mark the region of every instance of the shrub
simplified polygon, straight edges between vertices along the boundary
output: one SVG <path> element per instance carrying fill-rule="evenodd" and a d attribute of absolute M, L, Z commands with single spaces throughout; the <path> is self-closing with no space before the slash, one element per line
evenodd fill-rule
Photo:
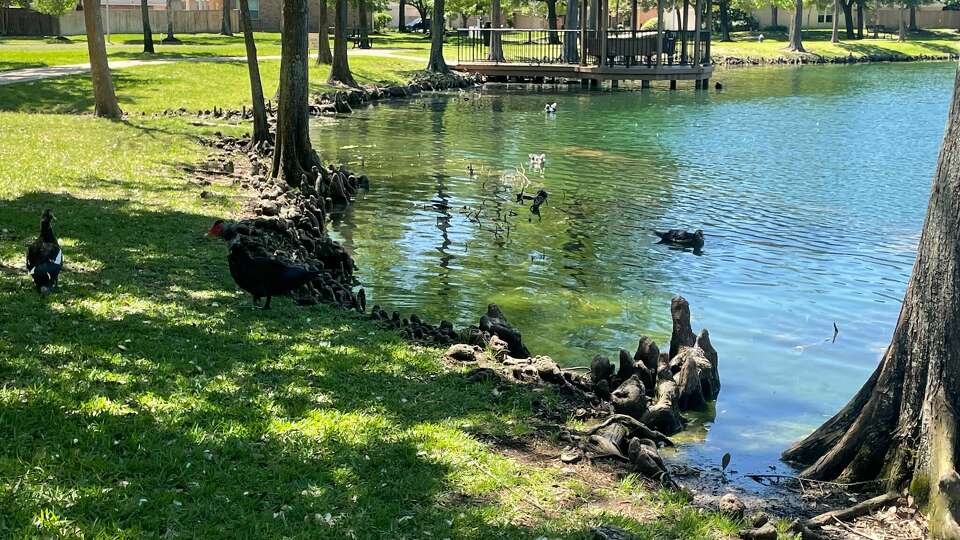
<path fill-rule="evenodd" d="M 389 24 L 391 20 L 390 14 L 385 12 L 379 12 L 374 15 L 373 24 L 375 32 L 383 32 Z"/>

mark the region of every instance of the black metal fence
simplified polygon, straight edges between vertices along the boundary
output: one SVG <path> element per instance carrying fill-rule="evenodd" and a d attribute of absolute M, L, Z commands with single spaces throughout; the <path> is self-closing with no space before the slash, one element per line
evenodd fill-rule
<path fill-rule="evenodd" d="M 657 31 L 624 30 L 608 30 L 605 34 L 594 30 L 585 30 L 585 39 L 578 30 L 511 29 L 457 29 L 457 55 L 460 62 L 522 63 L 538 65 L 547 64 L 579 64 L 585 48 L 587 64 L 614 66 L 656 66 L 658 57 Z M 710 32 L 702 30 L 698 55 L 696 51 L 695 31 L 668 30 L 663 33 L 659 59 L 661 65 L 693 65 L 697 59 L 702 66 L 711 63 L 707 53 L 709 49 Z"/>

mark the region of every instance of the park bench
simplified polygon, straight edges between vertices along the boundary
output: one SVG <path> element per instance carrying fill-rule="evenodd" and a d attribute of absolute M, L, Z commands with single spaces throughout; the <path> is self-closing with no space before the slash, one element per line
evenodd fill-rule
<path fill-rule="evenodd" d="M 883 25 L 867 25 L 866 27 L 868 35 L 876 34 L 885 38 L 888 38 L 892 33 Z"/>
<path fill-rule="evenodd" d="M 352 48 L 359 48 L 362 40 L 360 32 L 357 30 L 352 30 L 347 39 L 352 43 Z M 368 36 L 367 40 L 368 42 L 369 48 L 372 48 L 372 41 Z"/>

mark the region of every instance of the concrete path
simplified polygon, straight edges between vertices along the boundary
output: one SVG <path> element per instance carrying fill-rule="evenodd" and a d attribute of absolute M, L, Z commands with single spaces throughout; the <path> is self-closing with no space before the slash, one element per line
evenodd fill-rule
<path fill-rule="evenodd" d="M 89 64 L 77 64 L 20 69 L 18 70 L 0 71 L 0 85 L 15 84 L 84 73 L 90 70 Z M 247 60 L 242 56 L 221 56 L 214 57 L 173 58 L 150 60 L 119 60 L 109 61 L 111 70 L 141 66 L 167 64 L 178 62 L 234 62 Z M 372 56 L 385 57 L 418 62 L 427 62 L 427 58 L 397 54 L 408 51 L 404 49 L 355 49 L 349 52 L 351 56 Z M 258 60 L 280 60 L 280 56 L 261 56 Z"/>

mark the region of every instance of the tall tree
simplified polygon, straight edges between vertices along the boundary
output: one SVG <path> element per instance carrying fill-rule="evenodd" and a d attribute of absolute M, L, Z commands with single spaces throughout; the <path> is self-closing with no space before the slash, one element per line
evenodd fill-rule
<path fill-rule="evenodd" d="M 903 42 L 907 41 L 907 35 L 905 19 L 905 7 L 901 4 L 898 8 L 898 41 Z"/>
<path fill-rule="evenodd" d="M 354 87 L 358 86 L 352 75 L 348 62 L 346 29 L 348 22 L 348 7 L 347 0 L 335 0 L 334 48 L 333 60 L 329 77 L 327 82 L 333 84 L 340 83 L 349 86 Z"/>
<path fill-rule="evenodd" d="M 548 43 L 553 44 L 559 44 L 561 43 L 558 32 L 558 23 L 557 0 L 543 0 L 547 8 L 547 18 L 548 28 L 550 31 L 548 34 Z"/>
<path fill-rule="evenodd" d="M 833 0 L 833 11 L 832 24 L 831 43 L 839 43 L 839 13 L 840 9 L 839 8 L 840 0 Z"/>
<path fill-rule="evenodd" d="M 231 0 L 222 0 L 222 18 L 220 35 L 232 36 L 231 9 Z"/>
<path fill-rule="evenodd" d="M 939 157 L 916 258 L 892 340 L 875 371 L 862 388 L 833 418 L 784 453 L 784 459 L 809 466 L 800 474 L 807 478 L 852 481 L 882 480 L 891 491 L 909 487 L 912 495 L 928 510 L 930 539 L 960 539 L 960 507 L 960 476 L 957 471 L 960 399 L 960 228 L 960 74 L 958 70 L 944 139 Z"/>
<path fill-rule="evenodd" d="M 84 0 L 83 9 L 92 84 L 94 92 L 95 115 L 114 119 L 119 119 L 122 115 L 115 92 L 111 74 L 108 63 L 100 14 L 100 5 L 99 0 Z"/>
<path fill-rule="evenodd" d="M 564 32 L 564 62 L 574 64 L 579 63 L 578 44 L 578 32 Z M 577 0 L 567 0 L 565 24 L 566 30 L 577 30 L 579 27 L 579 8 Z"/>
<path fill-rule="evenodd" d="M 402 33 L 406 33 L 407 31 L 405 15 L 406 5 L 406 0 L 399 0 L 398 17 L 398 32 Z"/>
<path fill-rule="evenodd" d="M 492 28 L 494 31 L 490 32 L 490 39 L 488 61 L 503 62 L 504 58 L 500 33 L 495 30 L 502 27 L 502 19 L 501 0 L 491 0 L 491 8 Z"/>
<path fill-rule="evenodd" d="M 909 4 L 909 31 L 916 32 L 920 29 L 917 23 L 917 10 L 918 6 L 914 3 Z"/>
<path fill-rule="evenodd" d="M 166 0 L 166 13 L 167 21 L 166 36 L 162 41 L 162 43 L 179 43 L 179 41 L 174 34 L 174 13 L 173 4 L 174 0 Z"/>
<path fill-rule="evenodd" d="M 855 0 L 837 0 L 844 17 L 844 24 L 846 36 L 847 39 L 855 39 L 853 16 L 853 7 Z"/>
<path fill-rule="evenodd" d="M 771 26 L 774 27 L 780 26 L 778 24 L 778 7 L 775 3 L 770 5 L 771 13 Z"/>
<path fill-rule="evenodd" d="M 803 0 L 795 0 L 795 7 L 793 16 L 791 20 L 790 37 L 787 50 L 795 52 L 806 52 L 803 46 L 802 41 L 803 4 Z"/>
<path fill-rule="evenodd" d="M 864 13 L 865 9 L 865 4 L 866 0 L 855 0 L 857 7 L 857 39 L 864 39 L 865 14 Z"/>
<path fill-rule="evenodd" d="M 268 141 L 270 136 L 268 127 L 261 79 L 259 71 L 257 51 L 252 28 L 248 0 L 238 0 L 241 14 L 241 21 L 244 38 L 251 91 L 253 118 L 253 131 L 251 135 L 251 148 L 262 141 Z"/>
<path fill-rule="evenodd" d="M 319 0 L 318 20 L 318 48 L 317 65 L 328 65 L 332 63 L 333 57 L 330 47 L 329 40 L 329 24 L 327 0 Z"/>
<path fill-rule="evenodd" d="M 60 35 L 59 18 L 68 11 L 73 10 L 76 6 L 76 0 L 34 0 L 14 2 L 22 8 L 29 8 L 56 18 L 56 30 L 58 39 L 66 41 L 69 40 L 64 36 Z"/>
<path fill-rule="evenodd" d="M 721 38 L 720 41 L 724 42 L 728 42 L 732 41 L 730 34 L 730 0 L 719 0 L 718 4 L 719 16 L 719 21 Z"/>
<path fill-rule="evenodd" d="M 142 27 L 143 35 L 143 53 L 151 53 L 151 54 L 155 52 L 154 47 L 151 27 L 149 17 L 149 11 L 147 3 L 147 0 L 141 0 L 140 4 L 141 8 Z"/>
<path fill-rule="evenodd" d="M 309 130 L 308 95 L 309 90 L 308 49 L 308 0 L 283 0 L 281 26 L 281 56 L 279 94 L 275 143 L 273 161 L 273 176 L 283 178 L 289 185 L 299 186 L 303 178 L 311 174 L 312 167 L 321 165 L 319 157 L 311 145 Z"/>
<path fill-rule="evenodd" d="M 359 42 L 358 46 L 362 49 L 370 49 L 371 45 L 369 35 L 369 25 L 366 0 L 357 0 L 358 6 L 358 10 Z"/>
<path fill-rule="evenodd" d="M 431 44 L 430 53 L 427 70 L 432 72 L 445 74 L 451 72 L 444 59 L 443 51 L 445 32 L 445 23 L 444 0 L 433 0 L 433 13 L 431 21 Z"/>

